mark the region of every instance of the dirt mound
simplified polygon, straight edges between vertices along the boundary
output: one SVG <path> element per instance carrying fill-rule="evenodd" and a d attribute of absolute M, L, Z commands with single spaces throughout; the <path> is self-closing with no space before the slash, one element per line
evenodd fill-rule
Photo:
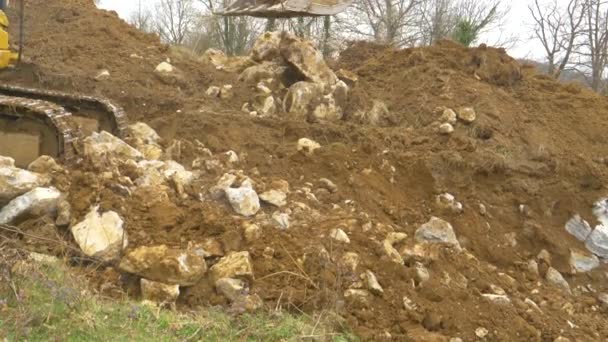
<path fill-rule="evenodd" d="M 27 64 L 15 70 L 3 72 L 0 77 L 4 82 L 17 83 L 24 86 L 46 88 L 108 97 L 124 107 L 133 119 L 162 116 L 179 110 L 196 109 L 203 103 L 214 102 L 204 94 L 210 85 L 222 86 L 229 83 L 238 86 L 234 75 L 216 70 L 208 64 L 201 63 L 197 57 L 184 50 L 172 48 L 160 42 L 158 36 L 140 32 L 119 18 L 116 13 L 97 9 L 92 1 L 84 0 L 50 1 L 35 0 L 26 2 L 25 37 L 24 53 Z M 8 12 L 12 25 L 10 29 L 14 43 L 18 43 L 19 22 L 18 15 L 19 1 L 14 1 Z M 180 71 L 175 77 L 168 79 L 157 76 L 154 71 L 158 64 L 168 60 Z M 96 76 L 105 69 L 111 74 L 107 79 L 95 80 Z M 243 101 L 234 101 L 234 108 L 239 108 Z M 221 108 L 231 108 L 232 102 L 226 102 Z"/>
<path fill-rule="evenodd" d="M 129 116 L 149 122 L 164 139 L 163 147 L 180 145 L 170 157 L 199 173 L 196 181 L 179 191 L 170 187 L 162 197 L 132 185 L 139 176 L 128 162 L 117 165 L 84 163 L 71 167 L 70 177 L 55 178 L 54 186 L 69 194 L 74 222 L 82 219 L 92 205 L 117 212 L 125 221 L 130 248 L 161 244 L 184 249 L 191 243 L 218 242 L 222 253 L 250 251 L 255 277 L 250 290 L 261 297 L 269 310 L 282 308 L 299 312 L 335 311 L 364 339 L 388 340 L 443 341 L 456 336 L 470 341 L 487 332 L 487 340 L 522 341 L 552 341 L 560 335 L 582 340 L 602 340 L 608 336 L 605 314 L 608 309 L 598 298 L 608 291 L 604 264 L 590 272 L 574 273 L 570 265 L 571 249 L 585 249 L 584 244 L 566 232 L 564 225 L 576 212 L 595 225 L 590 207 L 605 194 L 607 178 L 604 137 L 608 101 L 578 86 L 561 84 L 518 64 L 502 50 L 485 47 L 468 49 L 446 41 L 432 47 L 400 50 L 367 43 L 353 43 L 334 66 L 351 71 L 359 78 L 350 88 L 345 121 L 312 123 L 288 117 L 253 118 L 239 110 L 241 105 L 256 95 L 250 86 L 236 82 L 237 75 L 218 70 L 188 54 L 178 53 L 128 26 L 113 13 L 97 10 L 90 1 L 28 1 L 26 54 L 30 60 L 29 67 L 0 75 L 6 81 L 107 96 L 126 107 Z M 259 193 L 281 180 L 290 184 L 286 209 L 264 204 L 254 218 L 239 217 L 227 201 L 208 197 L 220 177 L 226 172 L 248 176 Z M 434 245 L 416 248 L 416 231 L 434 215 L 450 222 L 462 250 Z M 207 277 L 196 286 L 184 288 L 178 304 L 185 309 L 203 305 L 228 305 L 228 300 L 217 293 Z M 445 136 L 436 131 L 444 109 L 474 108 L 477 117 L 472 123 L 454 122 L 454 132 Z M 136 295 L 135 278 L 111 270 L 93 273 L 92 280 L 102 289 L 121 287 Z M 357 123 L 356 112 L 367 111 L 380 100 L 394 119 L 384 122 L 386 127 Z M 64 237 L 70 232 L 38 219 L 20 222 L 23 231 Z M 184 77 L 170 84 L 154 75 L 154 68 L 169 57 Z M 209 85 L 235 84 L 235 97 L 228 101 L 207 98 L 204 93 Z M 550 265 L 564 275 L 574 294 L 569 295 L 543 278 Z M 296 150 L 299 138 L 315 139 L 322 147 L 309 157 Z M 451 193 L 462 205 L 462 210 L 448 210 L 437 204 L 437 195 Z M 401 232 L 408 236 L 392 244 L 403 261 L 396 264 L 384 240 Z M 366 292 L 367 269 L 375 275 L 384 292 Z M 290 229 L 279 230 L 272 220 L 277 213 L 290 215 Z M 260 225 L 260 237 L 249 239 L 243 228 L 252 223 Z M 338 242 L 331 237 L 337 227 L 346 233 L 351 243 Z M 109 80 L 95 81 L 98 70 L 109 69 Z M 230 149 L 240 157 L 238 163 L 226 163 Z M 538 261 L 540 275 L 529 268 L 530 260 Z M 38 246 L 42 252 L 57 253 L 57 248 Z M 321 178 L 330 179 L 336 186 L 330 187 Z"/>

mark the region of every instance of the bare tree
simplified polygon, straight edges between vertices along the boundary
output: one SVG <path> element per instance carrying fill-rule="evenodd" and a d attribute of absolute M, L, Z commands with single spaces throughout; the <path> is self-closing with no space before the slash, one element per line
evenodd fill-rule
<path fill-rule="evenodd" d="M 601 92 L 603 87 L 603 79 L 606 67 L 608 63 L 608 10 L 607 2 L 603 0 L 585 0 L 585 9 L 584 13 L 585 27 L 582 38 L 580 51 L 577 52 L 579 59 L 577 65 L 580 72 L 585 75 L 589 84 L 594 91 Z"/>
<path fill-rule="evenodd" d="M 154 28 L 153 17 L 151 11 L 146 7 L 142 5 L 142 1 L 138 0 L 138 6 L 136 10 L 132 12 L 127 21 L 133 26 L 138 29 L 145 32 L 152 32 Z"/>
<path fill-rule="evenodd" d="M 437 41 L 451 36 L 453 30 L 456 24 L 456 15 L 454 7 L 454 0 L 428 0 L 423 3 L 420 13 L 420 17 L 421 45 L 431 45 Z"/>
<path fill-rule="evenodd" d="M 156 30 L 162 40 L 168 43 L 178 45 L 183 44 L 192 29 L 199 12 L 194 5 L 193 0 L 160 0 L 157 5 L 155 20 Z"/>
<path fill-rule="evenodd" d="M 584 0 L 570 0 L 566 8 L 560 7 L 558 0 L 553 0 L 548 3 L 542 3 L 538 0 L 535 0 L 533 4 L 529 6 L 529 10 L 534 22 L 534 36 L 542 44 L 548 64 L 548 74 L 558 79 L 570 62 L 573 53 L 577 48 L 577 41 L 582 32 L 585 9 L 585 5 Z"/>

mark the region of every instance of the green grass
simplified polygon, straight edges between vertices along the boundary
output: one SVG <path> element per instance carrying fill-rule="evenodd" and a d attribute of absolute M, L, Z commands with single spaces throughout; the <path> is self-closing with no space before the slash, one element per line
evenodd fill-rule
<path fill-rule="evenodd" d="M 10 286 L 0 286 L 0 340 L 15 341 L 226 341 L 296 341 L 305 340 L 328 341 L 355 341 L 356 337 L 346 332 L 339 332 L 339 325 L 327 315 L 322 319 L 314 319 L 308 316 L 283 313 L 262 313 L 231 316 L 218 309 L 207 309 L 195 314 L 185 314 L 132 301 L 103 300 L 75 284 L 83 283 L 70 274 L 66 267 L 59 264 L 36 265 L 23 262 L 14 267 Z"/>

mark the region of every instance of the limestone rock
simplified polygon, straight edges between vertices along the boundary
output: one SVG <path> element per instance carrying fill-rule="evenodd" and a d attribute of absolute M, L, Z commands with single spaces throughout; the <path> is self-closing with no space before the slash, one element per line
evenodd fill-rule
<path fill-rule="evenodd" d="M 306 138 L 303 138 L 298 141 L 298 145 L 297 149 L 298 151 L 308 155 L 313 155 L 314 151 L 322 147 L 321 146 L 320 144 L 310 139 Z"/>
<path fill-rule="evenodd" d="M 383 248 L 386 255 L 394 262 L 399 264 L 403 264 L 404 262 L 403 258 L 394 246 L 395 244 L 403 241 L 407 238 L 407 234 L 403 233 L 397 233 L 393 232 L 389 233 L 383 243 Z"/>
<path fill-rule="evenodd" d="M 565 228 L 569 233 L 581 241 L 586 241 L 592 231 L 592 229 L 588 222 L 581 218 L 580 215 L 576 215 L 566 223 Z"/>
<path fill-rule="evenodd" d="M 110 73 L 107 69 L 103 69 L 98 72 L 94 79 L 97 81 L 102 81 L 106 80 L 110 78 Z"/>
<path fill-rule="evenodd" d="M 350 240 L 347 234 L 341 229 L 332 229 L 330 233 L 330 237 L 334 240 L 340 242 L 348 244 L 350 243 Z"/>
<path fill-rule="evenodd" d="M 165 245 L 159 245 L 150 247 L 142 246 L 128 252 L 121 260 L 119 265 L 119 269 L 124 272 L 132 273 L 148 279 L 163 283 L 184 286 L 190 286 L 196 284 L 204 275 L 207 270 L 207 266 L 204 257 L 204 250 L 196 248 L 190 248 L 185 250 L 169 248 Z"/>
<path fill-rule="evenodd" d="M 487 294 L 482 294 L 482 297 L 493 303 L 500 305 L 507 305 L 511 304 L 511 300 L 510 299 L 507 295 Z"/>
<path fill-rule="evenodd" d="M 272 220 L 275 226 L 280 229 L 283 230 L 289 229 L 290 225 L 290 219 L 289 214 L 285 213 L 275 212 L 272 216 Z"/>
<path fill-rule="evenodd" d="M 304 76 L 310 81 L 323 85 L 326 90 L 330 90 L 332 86 L 336 84 L 338 79 L 334 72 L 328 67 L 321 52 L 315 48 L 312 42 L 305 40 L 288 33 L 282 32 L 279 47 L 281 55 L 290 65 L 294 67 Z"/>
<path fill-rule="evenodd" d="M 0 205 L 5 204 L 16 197 L 24 194 L 36 188 L 41 187 L 48 186 L 51 180 L 49 176 L 24 170 L 19 168 L 14 167 L 14 161 L 11 159 L 5 159 L 4 166 L 0 166 Z"/>
<path fill-rule="evenodd" d="M 367 287 L 371 293 L 375 294 L 376 295 L 382 295 L 384 292 L 383 288 L 382 288 L 373 272 L 369 270 L 367 270 L 364 275 L 366 282 Z"/>
<path fill-rule="evenodd" d="M 591 252 L 600 257 L 606 259 L 608 258 L 608 226 L 601 224 L 595 227 L 595 228 L 588 237 L 585 243 L 586 248 Z"/>
<path fill-rule="evenodd" d="M 216 290 L 227 298 L 229 301 L 234 302 L 240 297 L 244 296 L 248 294 L 248 289 L 247 284 L 244 280 L 240 279 L 226 278 L 219 278 L 215 283 Z"/>
<path fill-rule="evenodd" d="M 546 280 L 551 284 L 562 289 L 568 293 L 571 293 L 571 290 L 569 284 L 564 278 L 561 273 L 552 267 L 549 267 L 546 274 Z"/>
<path fill-rule="evenodd" d="M 264 117 L 274 116 L 277 112 L 277 107 L 276 102 L 273 96 L 267 96 L 261 95 L 263 96 L 257 96 L 254 100 L 252 104 L 255 110 L 259 116 Z"/>
<path fill-rule="evenodd" d="M 475 330 L 475 335 L 480 338 L 485 338 L 489 333 L 488 329 L 487 329 L 483 327 L 480 327 Z"/>
<path fill-rule="evenodd" d="M 36 188 L 12 200 L 0 210 L 0 224 L 10 224 L 15 220 L 25 215 L 30 215 L 39 216 L 48 213 L 55 212 L 61 196 L 61 194 L 56 188 L 51 187 L 49 188 Z"/>
<path fill-rule="evenodd" d="M 173 72 L 175 68 L 169 63 L 165 61 L 163 61 L 156 66 L 155 71 L 155 72 L 160 73 L 169 73 Z"/>
<path fill-rule="evenodd" d="M 262 234 L 262 230 L 258 225 L 254 224 L 247 223 L 244 228 L 244 235 L 247 242 L 251 243 L 255 241 L 260 238 Z"/>
<path fill-rule="evenodd" d="M 444 135 L 448 135 L 454 132 L 454 127 L 449 123 L 444 123 L 439 126 L 439 133 L 443 134 Z"/>
<path fill-rule="evenodd" d="M 127 247 L 128 243 L 127 234 L 123 227 L 124 222 L 116 212 L 110 211 L 100 214 L 99 211 L 99 206 L 94 206 L 81 222 L 70 228 L 76 242 L 85 255 L 92 257 L 99 258 L 105 261 L 110 261 L 118 259 L 122 250 Z"/>
<path fill-rule="evenodd" d="M 128 126 L 127 133 L 128 131 L 128 135 L 140 141 L 145 144 L 158 144 L 161 139 L 157 132 L 148 125 L 142 122 L 138 122 Z"/>
<path fill-rule="evenodd" d="M 332 193 L 336 193 L 338 190 L 338 189 L 337 185 L 330 180 L 326 178 L 320 178 L 319 181 L 322 187 L 326 189 Z"/>
<path fill-rule="evenodd" d="M 437 217 L 432 217 L 430 221 L 418 228 L 415 234 L 415 238 L 418 242 L 441 243 L 455 246 L 460 251 L 460 244 L 457 239 L 451 224 Z"/>
<path fill-rule="evenodd" d="M 443 193 L 445 194 L 441 194 L 436 197 L 436 203 L 439 208 L 450 211 L 454 213 L 460 213 L 463 211 L 463 207 L 461 203 L 457 201 L 453 195 L 448 193 Z"/>
<path fill-rule="evenodd" d="M 470 107 L 465 107 L 458 110 L 458 118 L 462 121 L 467 124 L 469 124 L 475 121 L 476 119 L 476 113 L 474 109 Z"/>
<path fill-rule="evenodd" d="M 323 94 L 323 87 L 320 85 L 312 82 L 300 81 L 290 86 L 283 102 L 284 110 L 287 113 L 293 114 L 297 117 L 306 118 L 317 106 Z"/>
<path fill-rule="evenodd" d="M 179 285 L 171 285 L 158 282 L 152 281 L 142 278 L 140 281 L 140 286 L 143 299 L 158 303 L 165 304 L 170 304 L 175 303 L 180 293 Z"/>
<path fill-rule="evenodd" d="M 215 98 L 220 96 L 221 90 L 219 87 L 215 86 L 211 86 L 205 91 L 206 95 L 210 97 Z"/>
<path fill-rule="evenodd" d="M 417 284 L 421 284 L 429 280 L 430 278 L 430 274 L 427 268 L 422 263 L 418 262 L 416 262 L 414 266 L 415 276 L 415 280 Z"/>
<path fill-rule="evenodd" d="M 69 202 L 65 200 L 58 202 L 57 211 L 57 217 L 55 221 L 55 224 L 60 227 L 68 226 L 71 222 L 71 206 Z"/>
<path fill-rule="evenodd" d="M 600 261 L 598 257 L 594 255 L 579 251 L 575 250 L 571 250 L 570 257 L 570 264 L 573 271 L 576 272 L 583 273 L 588 272 L 600 266 Z"/>
<path fill-rule="evenodd" d="M 339 262 L 339 265 L 353 272 L 357 269 L 358 266 L 360 261 L 360 257 L 357 253 L 351 252 L 346 252 L 342 257 Z"/>
<path fill-rule="evenodd" d="M 443 123 L 448 123 L 452 125 L 456 124 L 458 117 L 457 119 L 457 114 L 451 109 L 447 108 L 443 111 L 442 115 L 439 120 Z"/>
<path fill-rule="evenodd" d="M 226 195 L 231 205 L 235 212 L 239 214 L 248 217 L 253 216 L 260 210 L 260 205 L 259 198 L 257 194 L 253 189 L 246 187 L 242 187 L 240 188 L 230 188 L 226 189 Z"/>
<path fill-rule="evenodd" d="M 230 254 L 222 258 L 214 265 L 210 269 L 210 275 L 213 280 L 216 281 L 223 278 L 233 278 L 244 279 L 248 281 L 253 281 L 254 278 L 252 262 L 249 252 L 244 251 Z"/>
<path fill-rule="evenodd" d="M 263 80 L 272 79 L 282 79 L 285 72 L 286 72 L 287 68 L 285 65 L 275 62 L 271 62 L 265 61 L 263 63 L 251 66 L 247 68 L 241 73 L 239 77 L 239 81 L 240 81 L 252 84 L 256 84 Z"/>
<path fill-rule="evenodd" d="M 251 59 L 257 62 L 270 61 L 279 58 L 280 54 L 281 32 L 278 31 L 274 32 L 266 32 L 257 38 L 250 52 Z"/>
<path fill-rule="evenodd" d="M 273 205 L 279 207 L 285 206 L 287 203 L 286 198 L 287 200 L 287 195 L 283 192 L 279 190 L 276 190 L 272 189 L 270 190 L 265 192 L 259 195 L 260 199 L 265 202 Z"/>
<path fill-rule="evenodd" d="M 143 159 L 143 154 L 120 139 L 107 132 L 103 131 L 99 133 L 94 132 L 88 137 L 83 140 L 83 150 L 85 155 L 95 160 L 106 158 L 108 155 L 119 159 L 125 160 L 129 159 L 137 161 Z"/>
<path fill-rule="evenodd" d="M 328 121 L 333 122 L 341 120 L 343 117 L 343 113 L 342 108 L 336 106 L 335 102 L 331 96 L 327 96 L 324 98 L 325 103 L 319 104 L 314 110 L 312 114 L 308 117 L 308 121 L 311 122 Z"/>
<path fill-rule="evenodd" d="M 43 155 L 39 157 L 28 165 L 28 169 L 29 171 L 41 174 L 49 174 L 64 173 L 65 169 L 60 165 L 50 156 Z"/>
<path fill-rule="evenodd" d="M 229 85 L 224 85 L 220 90 L 219 97 L 222 99 L 228 99 L 232 98 L 234 94 L 233 87 L 232 85 L 228 84 Z"/>

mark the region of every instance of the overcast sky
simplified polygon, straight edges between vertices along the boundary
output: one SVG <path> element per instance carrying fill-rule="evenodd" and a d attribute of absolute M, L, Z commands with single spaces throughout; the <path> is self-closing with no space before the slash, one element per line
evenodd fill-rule
<path fill-rule="evenodd" d="M 509 49 L 509 54 L 517 58 L 526 58 L 543 59 L 543 52 L 538 43 L 531 40 L 530 23 L 529 15 L 527 5 L 532 0 L 503 0 L 502 4 L 510 4 L 511 10 L 505 20 L 506 26 L 501 30 L 495 30 L 482 37 L 482 41 L 490 44 L 494 44 L 502 37 L 516 37 L 520 40 Z M 106 9 L 114 10 L 123 18 L 128 18 L 129 14 L 138 7 L 139 0 L 102 0 L 100 7 Z M 150 0 L 141 0 L 142 5 L 146 3 L 150 3 Z"/>

